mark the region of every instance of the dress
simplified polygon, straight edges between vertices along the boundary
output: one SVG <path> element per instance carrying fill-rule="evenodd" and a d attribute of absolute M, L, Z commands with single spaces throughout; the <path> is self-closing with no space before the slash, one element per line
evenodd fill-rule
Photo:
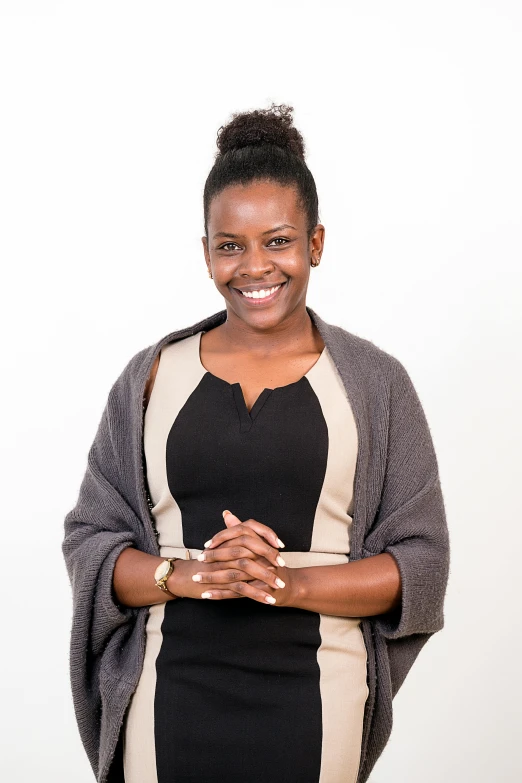
<path fill-rule="evenodd" d="M 358 618 L 327 615 L 291 607 L 277 607 L 248 599 L 210 600 L 181 598 L 149 607 L 143 669 L 125 718 L 123 740 L 125 783 L 355 783 L 358 774 L 365 702 L 368 696 L 367 653 Z M 206 370 L 199 357 L 202 331 L 164 346 L 144 423 L 144 444 L 147 478 L 162 556 L 185 556 L 187 548 L 194 559 L 203 549 L 204 543 L 223 527 L 222 510 L 228 508 L 242 520 L 252 517 L 272 527 L 286 545 L 281 551 L 288 567 L 331 565 L 348 562 L 353 508 L 353 482 L 357 457 L 357 427 L 341 380 L 326 346 L 314 366 L 297 382 L 262 391 L 249 412 L 239 383 L 229 383 Z"/>

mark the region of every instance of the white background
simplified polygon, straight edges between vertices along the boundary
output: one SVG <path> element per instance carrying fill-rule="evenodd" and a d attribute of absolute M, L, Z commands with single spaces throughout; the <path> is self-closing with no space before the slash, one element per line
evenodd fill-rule
<path fill-rule="evenodd" d="M 110 386 L 134 353 L 171 332 L 223 308 L 224 302 L 207 275 L 201 248 L 203 183 L 214 158 L 216 129 L 234 112 L 286 101 L 295 107 L 295 122 L 307 141 L 309 165 L 317 181 L 327 241 L 322 263 L 312 274 L 308 302 L 324 319 L 371 340 L 404 362 L 421 397 L 437 449 L 452 541 L 452 560 L 443 631 L 429 640 L 395 700 L 392 737 L 374 770 L 371 783 L 514 783 L 521 779 L 520 730 L 520 602 L 521 282 L 521 122 L 522 16 L 519 2 L 327 2 L 163 2 L 27 2 L 0 2 L 0 250 L 2 265 L 2 545 L 1 750 L 0 777 L 6 781 L 93 781 L 77 731 L 67 678 L 71 594 L 61 552 L 63 516 L 75 503 L 87 456 Z"/>

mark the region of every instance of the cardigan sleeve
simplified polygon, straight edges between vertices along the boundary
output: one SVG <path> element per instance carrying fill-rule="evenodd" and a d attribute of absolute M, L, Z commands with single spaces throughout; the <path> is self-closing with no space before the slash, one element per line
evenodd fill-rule
<path fill-rule="evenodd" d="M 395 610 L 373 618 L 375 627 L 385 638 L 392 640 L 416 634 L 431 634 L 442 629 L 444 622 L 443 606 L 449 573 L 449 536 L 436 454 L 427 420 L 415 388 L 404 366 L 393 357 L 389 399 L 388 437 L 386 467 L 380 504 L 372 527 L 364 542 L 365 556 L 388 552 L 395 558 L 401 575 L 402 595 L 401 602 Z"/>
<path fill-rule="evenodd" d="M 132 632 L 139 609 L 118 604 L 113 591 L 113 574 L 115 562 L 122 551 L 129 546 L 140 548 L 140 520 L 125 498 L 120 461 L 130 434 L 126 416 L 121 414 L 125 404 L 123 372 L 112 388 L 87 457 L 87 464 L 76 504 L 65 516 L 62 550 L 72 590 L 73 610 L 70 644 L 70 666 L 72 693 L 80 734 L 91 763 L 96 771 L 98 762 L 101 700 L 100 691 L 100 673 L 103 668 L 116 670 L 127 639 Z"/>

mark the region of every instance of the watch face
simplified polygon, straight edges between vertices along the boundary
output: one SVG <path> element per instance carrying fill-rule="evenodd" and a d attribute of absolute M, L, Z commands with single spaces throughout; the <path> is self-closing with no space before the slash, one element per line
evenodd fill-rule
<path fill-rule="evenodd" d="M 155 577 L 156 581 L 157 581 L 164 577 L 169 571 L 170 565 L 168 561 L 164 561 L 160 563 L 155 572 Z"/>

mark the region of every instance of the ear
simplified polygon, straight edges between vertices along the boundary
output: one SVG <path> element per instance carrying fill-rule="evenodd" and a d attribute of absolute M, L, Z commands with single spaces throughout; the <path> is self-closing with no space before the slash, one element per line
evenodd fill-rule
<path fill-rule="evenodd" d="M 325 227 L 321 224 L 317 224 L 314 229 L 311 235 L 310 242 L 310 253 L 316 256 L 321 256 L 323 252 L 324 247 L 325 235 Z"/>
<path fill-rule="evenodd" d="M 203 246 L 203 250 L 206 264 L 209 272 L 211 271 L 210 255 L 209 252 L 207 237 L 206 236 L 202 236 L 201 238 Z"/>

